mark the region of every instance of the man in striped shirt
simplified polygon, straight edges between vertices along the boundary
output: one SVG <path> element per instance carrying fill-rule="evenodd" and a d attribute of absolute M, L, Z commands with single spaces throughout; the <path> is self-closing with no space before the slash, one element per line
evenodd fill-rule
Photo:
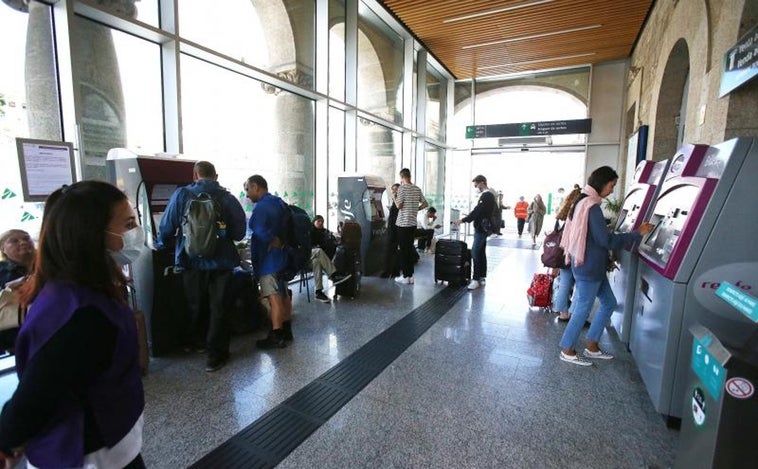
<path fill-rule="evenodd" d="M 404 168 L 399 172 L 401 183 L 393 202 L 399 210 L 396 222 L 398 242 L 400 251 L 399 260 L 402 276 L 395 278 L 397 282 L 403 284 L 414 284 L 413 276 L 414 272 L 415 256 L 413 244 L 417 223 L 418 212 L 429 205 L 420 188 L 411 183 L 411 174 L 409 169 Z"/>

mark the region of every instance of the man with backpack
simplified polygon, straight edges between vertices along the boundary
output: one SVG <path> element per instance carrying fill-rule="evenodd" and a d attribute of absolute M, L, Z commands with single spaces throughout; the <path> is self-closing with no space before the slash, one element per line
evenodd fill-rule
<path fill-rule="evenodd" d="M 256 341 L 256 346 L 261 349 L 285 348 L 287 342 L 293 340 L 291 319 L 292 315 L 292 300 L 288 290 L 285 272 L 288 267 L 288 253 L 285 236 L 290 217 L 288 206 L 282 199 L 268 192 L 267 182 L 261 175 L 253 175 L 248 178 L 244 185 L 246 195 L 255 205 L 248 226 L 251 232 L 250 245 L 251 259 L 255 275 L 258 278 L 261 298 L 267 298 L 270 306 L 272 328 L 266 338 Z M 306 236 L 310 237 L 309 229 Z"/>
<path fill-rule="evenodd" d="M 207 350 L 206 372 L 214 372 L 225 365 L 229 357 L 230 330 L 224 304 L 224 294 L 231 279 L 233 269 L 241 263 L 234 241 L 242 240 L 245 235 L 245 213 L 238 200 L 217 182 L 217 174 L 213 163 L 199 160 L 194 166 L 192 184 L 179 188 L 172 194 L 160 224 L 157 245 L 161 248 L 175 243 L 175 265 L 181 271 L 190 317 L 188 332 L 189 340 L 184 349 L 190 351 Z"/>

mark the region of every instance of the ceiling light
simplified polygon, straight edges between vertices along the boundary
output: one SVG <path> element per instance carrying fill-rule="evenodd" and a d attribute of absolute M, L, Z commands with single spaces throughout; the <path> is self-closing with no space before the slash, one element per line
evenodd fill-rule
<path fill-rule="evenodd" d="M 499 44 L 519 41 L 538 38 L 551 36 L 568 33 L 600 28 L 603 24 L 594 24 L 594 25 L 572 28 L 563 30 L 537 34 L 522 36 L 501 40 L 488 42 L 465 46 L 462 47 L 463 50 Z"/>
<path fill-rule="evenodd" d="M 525 8 L 542 4 L 553 2 L 555 0 L 536 0 L 530 2 L 496 9 L 484 11 L 467 15 L 446 19 L 441 22 L 445 23 L 450 23 L 489 15 L 509 11 Z"/>
<path fill-rule="evenodd" d="M 556 57 L 552 57 L 527 61 L 509 63 L 505 63 L 500 65 L 489 66 L 479 67 L 477 69 L 478 71 L 490 69 L 501 68 L 511 66 L 524 65 L 543 62 L 558 60 L 575 58 L 591 56 L 596 55 L 596 51 L 591 53 L 587 53 L 568 55 Z"/>

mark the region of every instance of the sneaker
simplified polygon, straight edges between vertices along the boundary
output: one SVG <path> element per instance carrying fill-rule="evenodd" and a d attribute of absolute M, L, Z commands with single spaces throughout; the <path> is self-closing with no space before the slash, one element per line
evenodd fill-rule
<path fill-rule="evenodd" d="M 604 351 L 599 349 L 597 352 L 593 352 L 585 348 L 583 352 L 583 355 L 588 358 L 598 359 L 609 360 L 614 358 L 614 356 L 605 352 Z"/>
<path fill-rule="evenodd" d="M 260 349 L 266 349 L 285 348 L 286 344 L 284 336 L 282 329 L 274 329 L 276 330 L 271 330 L 265 339 L 257 340 L 256 343 L 256 347 Z"/>
<path fill-rule="evenodd" d="M 573 355 L 569 355 L 561 351 L 560 354 L 560 359 L 565 362 L 570 363 L 581 366 L 591 366 L 594 364 L 589 361 L 584 359 L 577 354 Z"/>
<path fill-rule="evenodd" d="M 226 354 L 225 356 L 209 359 L 206 363 L 205 371 L 211 373 L 209 372 L 214 372 L 224 367 L 227 363 L 229 357 Z"/>
<path fill-rule="evenodd" d="M 407 278 L 408 282 L 408 284 L 415 284 L 415 278 L 412 276 Z"/>
<path fill-rule="evenodd" d="M 318 290 L 315 294 L 315 299 L 321 302 L 326 303 L 330 303 L 330 298 L 324 294 L 322 290 Z"/>
<path fill-rule="evenodd" d="M 480 287 L 480 284 L 478 280 L 471 280 L 467 287 L 468 290 L 474 290 Z"/>
<path fill-rule="evenodd" d="M 411 277 L 405 277 L 399 276 L 395 278 L 395 282 L 396 282 L 400 284 L 411 284 L 412 282 Z"/>
<path fill-rule="evenodd" d="M 330 277 L 329 275 L 329 280 L 331 281 L 334 286 L 338 285 L 348 280 L 352 277 L 352 274 L 343 274 L 335 272 Z"/>

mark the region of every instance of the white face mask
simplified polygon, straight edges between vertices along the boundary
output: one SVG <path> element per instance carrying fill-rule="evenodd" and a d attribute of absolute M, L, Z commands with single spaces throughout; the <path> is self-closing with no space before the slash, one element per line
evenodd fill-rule
<path fill-rule="evenodd" d="M 126 265 L 135 262 L 139 256 L 142 248 L 144 247 L 144 234 L 141 228 L 138 226 L 120 234 L 107 231 L 111 234 L 122 238 L 123 246 L 121 250 L 116 251 L 112 250 L 108 250 L 115 262 L 120 266 Z"/>

